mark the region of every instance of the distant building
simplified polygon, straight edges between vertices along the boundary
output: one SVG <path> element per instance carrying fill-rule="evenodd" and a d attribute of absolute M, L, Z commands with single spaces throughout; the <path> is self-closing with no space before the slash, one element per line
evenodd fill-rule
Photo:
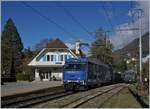
<path fill-rule="evenodd" d="M 35 80 L 37 81 L 44 80 L 42 81 L 47 81 L 55 79 L 58 80 L 62 80 L 63 76 L 63 67 L 65 63 L 65 60 L 71 58 L 76 58 L 84 56 L 84 55 L 80 49 L 80 41 L 76 42 L 76 45 L 74 50 L 69 49 L 60 39 L 56 39 L 52 41 L 47 45 L 47 47 L 42 49 L 39 53 L 28 65 L 29 66 L 31 66 L 35 68 Z"/>

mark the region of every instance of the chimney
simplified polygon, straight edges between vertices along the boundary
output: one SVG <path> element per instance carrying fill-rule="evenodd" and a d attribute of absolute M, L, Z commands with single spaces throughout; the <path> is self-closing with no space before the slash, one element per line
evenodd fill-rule
<path fill-rule="evenodd" d="M 76 54 L 79 54 L 80 53 L 79 48 L 80 50 L 80 41 L 76 41 L 75 46 L 75 50 Z"/>

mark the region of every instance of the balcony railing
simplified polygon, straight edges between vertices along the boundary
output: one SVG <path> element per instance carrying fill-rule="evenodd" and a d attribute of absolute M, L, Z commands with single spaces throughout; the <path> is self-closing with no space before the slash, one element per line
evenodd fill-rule
<path fill-rule="evenodd" d="M 46 61 L 40 62 L 42 61 L 37 61 L 33 64 L 38 65 L 45 66 L 43 65 L 48 66 L 62 66 L 66 63 L 63 61 Z"/>

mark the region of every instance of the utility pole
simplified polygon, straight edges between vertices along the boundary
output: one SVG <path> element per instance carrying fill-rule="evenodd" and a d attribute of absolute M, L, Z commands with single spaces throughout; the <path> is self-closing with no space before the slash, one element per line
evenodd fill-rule
<path fill-rule="evenodd" d="M 138 28 L 139 32 L 139 69 L 140 79 L 139 77 L 141 85 L 142 83 L 142 11 L 144 10 L 140 9 L 135 9 L 132 11 L 134 16 L 136 14 L 138 19 L 137 19 L 139 23 L 138 27 L 139 29 Z"/>
<path fill-rule="evenodd" d="M 139 66 L 140 80 L 141 85 L 142 83 L 142 9 L 134 9 L 135 11 L 133 12 L 137 13 L 137 17 L 139 22 L 138 29 L 139 27 Z"/>
<path fill-rule="evenodd" d="M 105 39 L 106 49 L 107 47 L 107 35 L 105 31 Z"/>
<path fill-rule="evenodd" d="M 139 68 L 140 72 L 140 82 L 142 85 L 142 10 L 140 9 L 137 10 L 138 12 L 139 26 L 139 64 L 140 70 Z"/>

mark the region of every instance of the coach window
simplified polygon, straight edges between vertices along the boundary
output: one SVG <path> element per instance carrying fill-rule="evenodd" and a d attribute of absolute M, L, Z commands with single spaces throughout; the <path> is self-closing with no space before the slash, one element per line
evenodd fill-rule
<path fill-rule="evenodd" d="M 95 64 L 93 66 L 94 72 L 95 74 L 96 69 L 96 65 Z"/>
<path fill-rule="evenodd" d="M 88 67 L 89 69 L 90 74 L 92 70 L 92 68 L 91 63 L 90 62 Z"/>
<path fill-rule="evenodd" d="M 98 65 L 96 65 L 96 73 L 98 73 Z"/>

